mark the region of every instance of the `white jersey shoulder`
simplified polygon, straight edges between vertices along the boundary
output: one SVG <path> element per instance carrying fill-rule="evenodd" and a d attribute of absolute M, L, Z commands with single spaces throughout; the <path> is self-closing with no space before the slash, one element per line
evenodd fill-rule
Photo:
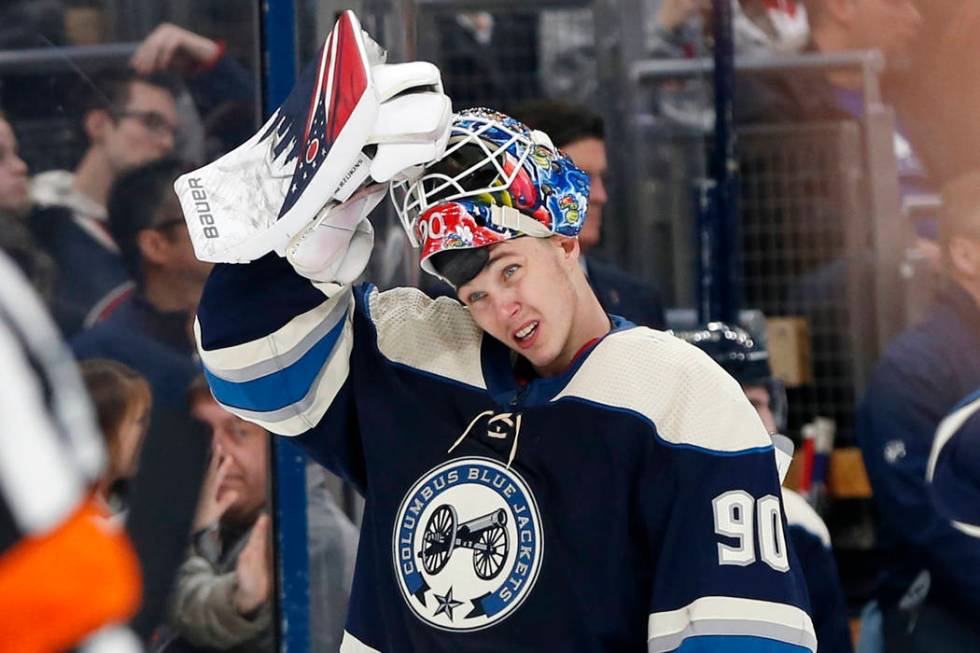
<path fill-rule="evenodd" d="M 831 548 L 831 540 L 829 531 L 825 523 L 819 515 L 801 495 L 794 491 L 784 487 L 782 493 L 786 518 L 789 526 L 801 528 L 820 540 L 825 548 Z"/>
<path fill-rule="evenodd" d="M 669 334 L 644 327 L 636 327 L 609 335 L 590 353 L 573 378 L 555 400 L 574 398 L 633 412 L 652 422 L 661 438 L 671 444 L 692 446 L 718 452 L 734 452 L 771 446 L 771 440 L 754 409 L 745 397 L 738 383 L 701 350 Z"/>
<path fill-rule="evenodd" d="M 483 333 L 473 320 L 468 310 L 457 301 L 447 297 L 431 298 L 416 288 L 398 288 L 383 292 L 372 290 L 367 301 L 369 314 L 377 332 L 377 346 L 382 355 L 389 360 L 423 372 L 481 389 L 487 388 L 483 376 L 480 355 Z"/>

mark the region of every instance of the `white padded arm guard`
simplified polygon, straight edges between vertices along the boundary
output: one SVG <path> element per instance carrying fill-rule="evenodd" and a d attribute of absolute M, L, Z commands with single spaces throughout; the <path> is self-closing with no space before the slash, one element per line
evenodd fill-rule
<path fill-rule="evenodd" d="M 343 203 L 368 183 L 385 182 L 440 158 L 445 148 L 451 116 L 450 100 L 443 92 L 439 70 L 430 63 L 384 64 L 384 53 L 362 30 L 353 12 L 345 11 L 329 35 L 317 60 L 309 65 L 286 100 L 255 135 L 239 147 L 206 166 L 180 177 L 175 185 L 198 259 L 214 262 L 250 262 L 272 251 L 284 256 L 291 240 L 305 230 L 328 203 Z"/>

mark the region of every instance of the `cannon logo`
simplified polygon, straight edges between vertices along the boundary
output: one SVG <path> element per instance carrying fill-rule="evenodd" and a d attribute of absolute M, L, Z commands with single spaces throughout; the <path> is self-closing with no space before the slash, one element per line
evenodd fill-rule
<path fill-rule="evenodd" d="M 393 559 L 403 596 L 415 614 L 426 623 L 443 630 L 472 631 L 488 627 L 500 621 L 517 609 L 533 589 L 544 553 L 540 516 L 536 502 L 522 476 L 491 458 L 468 457 L 450 461 L 428 472 L 407 493 L 399 509 L 394 531 Z"/>

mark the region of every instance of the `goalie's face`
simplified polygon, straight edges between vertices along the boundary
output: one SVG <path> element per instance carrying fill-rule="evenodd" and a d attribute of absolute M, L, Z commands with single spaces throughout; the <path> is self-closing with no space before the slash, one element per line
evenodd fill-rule
<path fill-rule="evenodd" d="M 523 237 L 490 246 L 489 260 L 481 272 L 458 289 L 458 297 L 469 309 L 474 320 L 484 331 L 530 361 L 537 372 L 544 377 L 557 375 L 570 364 L 580 346 L 575 329 L 577 297 L 572 276 L 577 272 L 580 249 L 577 240 L 555 236 L 550 238 Z"/>

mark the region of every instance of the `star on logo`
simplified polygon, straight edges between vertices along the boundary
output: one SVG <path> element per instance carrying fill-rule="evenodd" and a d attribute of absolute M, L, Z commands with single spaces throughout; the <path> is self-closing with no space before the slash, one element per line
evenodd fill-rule
<path fill-rule="evenodd" d="M 464 603 L 462 602 L 454 600 L 452 594 L 452 587 L 450 587 L 446 594 L 442 596 L 435 594 L 435 597 L 439 605 L 434 614 L 434 616 L 444 613 L 448 614 L 450 620 L 453 620 L 453 609 L 462 605 Z"/>

